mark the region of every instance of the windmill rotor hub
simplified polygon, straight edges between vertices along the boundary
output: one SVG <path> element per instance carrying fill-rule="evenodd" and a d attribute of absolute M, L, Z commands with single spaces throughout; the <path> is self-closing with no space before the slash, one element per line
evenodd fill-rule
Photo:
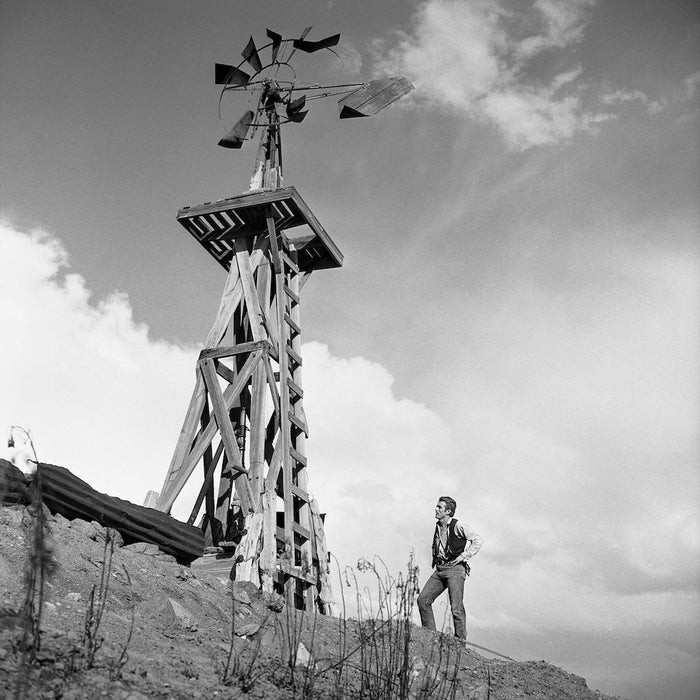
<path fill-rule="evenodd" d="M 330 51 L 342 64 L 342 58 L 331 48 L 339 44 L 340 34 L 332 35 L 320 40 L 313 41 L 306 39 L 312 27 L 307 27 L 298 38 L 284 38 L 281 34 L 267 29 L 268 43 L 258 48 L 252 36 L 241 54 L 243 60 L 237 66 L 215 63 L 215 83 L 222 86 L 219 102 L 220 108 L 224 93 L 244 91 L 250 95 L 249 100 L 258 105 L 253 112 L 250 107 L 219 142 L 220 146 L 237 149 L 253 137 L 258 128 L 264 128 L 268 139 L 272 130 L 279 132 L 279 125 L 289 123 L 301 123 L 308 113 L 307 101 L 338 95 L 339 115 L 341 119 L 370 116 L 380 111 L 412 90 L 414 86 L 404 77 L 392 77 L 360 83 L 330 84 L 300 84 L 291 61 L 297 51 L 310 54 L 323 50 Z M 285 71 L 291 79 L 280 78 L 280 71 Z M 281 164 L 281 150 L 278 158 Z M 253 97 L 257 92 L 257 102 Z"/>

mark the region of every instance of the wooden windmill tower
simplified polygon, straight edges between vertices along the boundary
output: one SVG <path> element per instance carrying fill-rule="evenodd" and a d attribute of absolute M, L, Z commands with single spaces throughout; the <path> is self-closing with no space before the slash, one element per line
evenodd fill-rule
<path fill-rule="evenodd" d="M 251 37 L 239 66 L 216 64 L 215 81 L 226 91 L 245 92 L 257 99 L 256 107 L 246 112 L 218 145 L 240 149 L 250 133 L 261 132 L 260 145 L 249 192 L 231 198 L 181 209 L 176 218 L 228 274 L 218 312 L 197 363 L 194 391 L 156 507 L 168 513 L 189 478 L 202 483 L 188 522 L 195 523 L 204 505 L 201 521 L 207 541 L 232 557 L 233 576 L 285 594 L 287 601 L 302 609 L 328 612 L 332 601 L 323 521 L 310 491 L 305 446 L 308 428 L 303 406 L 300 305 L 302 289 L 312 271 L 342 266 L 342 254 L 294 187 L 283 186 L 281 124 L 304 120 L 306 101 L 339 94 L 340 118 L 372 115 L 414 87 L 402 77 L 348 85 L 299 85 L 289 62 L 296 50 L 311 53 L 337 45 L 339 34 L 316 42 L 306 41 L 307 28 L 299 39 L 285 39 L 268 29 L 269 42 L 258 51 Z M 260 55 L 268 48 L 272 59 L 264 66 Z M 293 80 L 279 79 L 284 70 L 291 71 Z M 253 68 L 253 75 L 241 70 L 244 63 Z"/>

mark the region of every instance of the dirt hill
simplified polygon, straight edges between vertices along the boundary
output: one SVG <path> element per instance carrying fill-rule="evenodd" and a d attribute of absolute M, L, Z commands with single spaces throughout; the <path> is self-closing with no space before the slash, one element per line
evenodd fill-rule
<path fill-rule="evenodd" d="M 588 689 L 585 680 L 542 661 L 514 662 L 486 658 L 451 638 L 412 626 L 398 606 L 395 616 L 361 622 L 304 614 L 286 607 L 279 596 L 263 596 L 251 584 L 235 583 L 179 564 L 150 544 L 123 545 L 117 532 L 82 520 L 71 521 L 47 513 L 46 563 L 51 570 L 44 584 L 42 614 L 23 614 L 28 574 L 38 569 L 37 557 L 28 565 L 30 552 L 36 551 L 37 516 L 32 509 L 17 505 L 0 507 L 0 697 L 141 700 L 145 698 L 382 698 L 500 700 L 519 698 L 546 699 L 615 700 L 610 696 Z M 32 651 L 32 627 L 40 626 L 38 650 Z"/>

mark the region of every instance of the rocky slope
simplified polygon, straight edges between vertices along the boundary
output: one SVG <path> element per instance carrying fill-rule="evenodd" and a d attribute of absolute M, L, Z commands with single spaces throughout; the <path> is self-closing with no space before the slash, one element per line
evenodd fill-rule
<path fill-rule="evenodd" d="M 21 615 L 36 519 L 31 509 L 17 505 L 0 507 L 0 697 L 141 700 L 145 698 L 400 698 L 507 700 L 514 698 L 604 700 L 613 698 L 588 689 L 585 680 L 542 661 L 518 662 L 488 659 L 452 639 L 423 630 L 401 620 L 359 622 L 304 615 L 285 606 L 279 596 L 264 597 L 249 584 L 236 583 L 180 565 L 153 545 L 137 544 L 121 546 L 119 535 L 94 523 L 48 515 L 48 546 L 55 569 L 45 583 L 38 652 L 22 653 L 22 638 L 30 642 L 32 618 Z"/>

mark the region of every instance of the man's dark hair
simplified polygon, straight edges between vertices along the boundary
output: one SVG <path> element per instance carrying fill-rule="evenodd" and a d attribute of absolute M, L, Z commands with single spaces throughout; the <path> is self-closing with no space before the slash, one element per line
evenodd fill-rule
<path fill-rule="evenodd" d="M 456 509 L 457 505 L 455 500 L 448 496 L 440 496 L 438 501 L 442 501 L 445 503 L 446 507 L 450 512 L 450 516 L 454 516 Z"/>

